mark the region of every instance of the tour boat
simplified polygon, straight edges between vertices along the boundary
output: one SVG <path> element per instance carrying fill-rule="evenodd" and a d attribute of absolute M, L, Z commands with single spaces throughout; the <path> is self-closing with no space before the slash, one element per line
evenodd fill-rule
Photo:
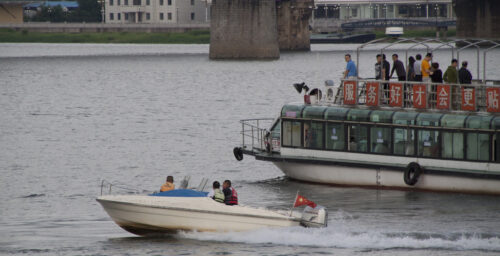
<path fill-rule="evenodd" d="M 132 233 L 143 236 L 167 233 L 174 233 L 180 231 L 218 232 L 233 231 L 245 231 L 263 228 L 273 228 L 297 226 L 314 227 L 323 227 L 327 225 L 327 214 L 326 209 L 319 207 L 314 208 L 306 207 L 302 213 L 291 211 L 273 211 L 265 209 L 238 205 L 231 206 L 219 203 L 206 196 L 207 193 L 188 189 L 181 189 L 147 195 L 106 195 L 98 197 L 97 200 L 109 215 L 120 227 Z"/>
<path fill-rule="evenodd" d="M 254 156 L 256 160 L 271 161 L 287 176 L 296 180 L 319 183 L 378 188 L 410 189 L 473 193 L 500 194 L 500 87 L 496 81 L 487 80 L 484 73 L 483 79 L 474 81 L 470 84 L 443 84 L 403 81 L 384 81 L 369 79 L 341 80 L 340 86 L 334 87 L 332 80 L 325 83 L 325 98 L 319 89 L 314 89 L 307 93 L 309 88 L 303 83 L 294 85 L 298 92 L 305 90 L 304 101 L 284 105 L 277 118 L 242 120 L 242 143 L 233 149 L 236 159 L 242 160 L 244 154 Z M 405 51 L 408 60 L 408 51 L 417 45 L 425 45 L 428 52 L 446 46 L 453 45 L 453 41 L 440 42 L 434 39 L 423 40 L 398 38 L 387 44 L 375 44 L 382 52 L 399 43 L 410 43 Z M 383 41 L 378 40 L 360 46 L 357 50 L 358 62 L 361 51 L 366 47 Z M 491 48 L 477 50 L 482 52 L 486 63 L 487 52 L 500 45 L 494 41 Z M 489 42 L 484 41 L 469 42 L 465 48 Z M 458 57 L 461 49 L 452 48 L 452 57 Z"/>

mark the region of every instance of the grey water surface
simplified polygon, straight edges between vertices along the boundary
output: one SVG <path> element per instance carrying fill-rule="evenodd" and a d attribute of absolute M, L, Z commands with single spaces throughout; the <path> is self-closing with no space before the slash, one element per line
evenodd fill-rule
<path fill-rule="evenodd" d="M 239 163 L 233 157 L 231 149 L 240 142 L 240 119 L 277 116 L 283 103 L 301 100 L 290 84 L 304 81 L 313 87 L 321 87 L 325 79 L 334 79 L 336 84 L 345 65 L 343 55 L 347 52 L 354 53 L 356 45 L 328 45 L 314 46 L 311 52 L 285 53 L 276 61 L 209 61 L 207 45 L 105 45 L 83 44 L 0 44 L 0 255 L 329 255 L 500 255 L 500 197 L 475 195 L 362 189 L 302 183 L 287 179 L 272 163 L 256 161 L 249 156 Z M 329 209 L 329 227 L 322 229 L 288 228 L 236 233 L 185 233 L 159 238 L 141 238 L 126 232 L 113 223 L 95 199 L 101 192 L 102 179 L 118 184 L 112 188 L 112 193 L 151 192 L 159 189 L 166 175 L 174 175 L 177 184 L 183 176 L 190 175 L 194 184 L 204 177 L 215 180 L 231 179 L 239 193 L 240 201 L 244 204 L 275 209 L 286 209 L 290 206 L 298 189 L 305 196 Z M 372 77 L 375 51 L 368 51 L 360 57 L 361 76 Z M 494 51 L 488 55 L 487 78 L 497 79 L 500 51 Z M 444 71 L 451 58 L 451 50 L 443 50 L 434 53 Z M 461 59 L 473 60 L 475 51 L 465 51 L 460 54 Z M 475 77 L 475 61 L 470 61 L 470 68 Z"/>

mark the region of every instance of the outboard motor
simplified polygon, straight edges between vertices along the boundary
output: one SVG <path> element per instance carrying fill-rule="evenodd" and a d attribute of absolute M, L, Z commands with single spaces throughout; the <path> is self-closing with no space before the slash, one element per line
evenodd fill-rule
<path fill-rule="evenodd" d="M 328 215 L 326 208 L 322 207 L 323 206 L 318 206 L 314 208 L 307 206 L 303 211 L 300 223 L 302 226 L 307 227 L 316 228 L 327 227 Z"/>

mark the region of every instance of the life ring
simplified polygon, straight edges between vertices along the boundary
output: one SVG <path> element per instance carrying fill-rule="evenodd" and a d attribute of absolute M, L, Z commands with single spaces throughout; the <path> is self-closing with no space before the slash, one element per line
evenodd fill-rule
<path fill-rule="evenodd" d="M 243 152 L 241 148 L 240 147 L 236 147 L 233 149 L 233 153 L 236 159 L 237 160 L 239 161 L 243 160 Z"/>
<path fill-rule="evenodd" d="M 407 185 L 411 186 L 415 185 L 418 181 L 419 177 L 422 173 L 423 170 L 419 164 L 415 162 L 410 162 L 412 163 L 409 163 L 404 172 L 404 181 Z"/>

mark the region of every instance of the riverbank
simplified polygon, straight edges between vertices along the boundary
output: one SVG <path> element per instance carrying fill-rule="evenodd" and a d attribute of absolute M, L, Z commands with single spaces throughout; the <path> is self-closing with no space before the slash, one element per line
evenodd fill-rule
<path fill-rule="evenodd" d="M 130 32 L 96 32 L 74 33 L 55 33 L 31 32 L 26 30 L 18 31 L 11 29 L 0 29 L 0 42 L 3 43 L 114 43 L 157 44 L 208 44 L 210 40 L 210 31 L 197 31 L 197 30 L 179 33 L 160 33 Z"/>

